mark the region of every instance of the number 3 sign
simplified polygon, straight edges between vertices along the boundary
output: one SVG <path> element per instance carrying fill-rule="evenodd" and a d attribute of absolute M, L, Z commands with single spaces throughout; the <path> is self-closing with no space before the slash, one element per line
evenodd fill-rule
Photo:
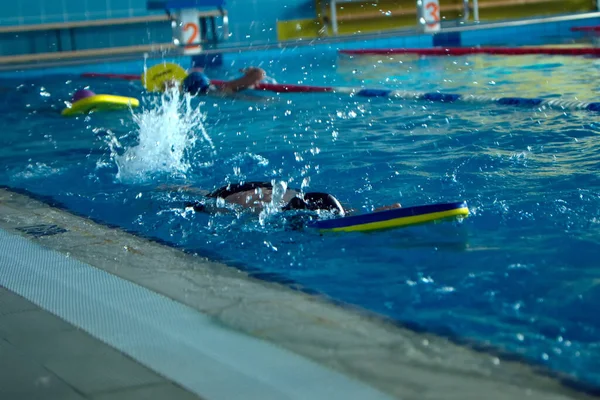
<path fill-rule="evenodd" d="M 181 42 L 184 46 L 184 54 L 188 55 L 195 54 L 199 54 L 201 51 L 201 39 L 200 35 L 198 11 L 194 9 L 187 9 L 180 12 L 179 24 L 181 31 Z"/>
<path fill-rule="evenodd" d="M 440 30 L 440 9 L 438 0 L 423 0 L 421 3 L 422 11 L 421 9 L 421 14 L 423 17 L 425 22 L 424 27 L 425 32 L 435 32 Z"/>

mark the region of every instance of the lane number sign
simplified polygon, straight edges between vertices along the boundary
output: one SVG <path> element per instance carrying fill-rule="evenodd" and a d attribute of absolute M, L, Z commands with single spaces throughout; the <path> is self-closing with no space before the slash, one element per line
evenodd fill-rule
<path fill-rule="evenodd" d="M 189 10 L 181 10 L 180 15 L 179 22 L 181 29 L 181 42 L 184 46 L 184 54 L 188 55 L 193 54 L 199 54 L 201 51 L 201 41 L 199 23 L 198 11 L 194 9 Z"/>
<path fill-rule="evenodd" d="M 434 32 L 439 31 L 441 27 L 440 20 L 440 9 L 438 0 L 425 0 L 421 3 L 423 8 L 421 15 L 423 15 L 425 22 L 424 30 L 427 32 Z"/>

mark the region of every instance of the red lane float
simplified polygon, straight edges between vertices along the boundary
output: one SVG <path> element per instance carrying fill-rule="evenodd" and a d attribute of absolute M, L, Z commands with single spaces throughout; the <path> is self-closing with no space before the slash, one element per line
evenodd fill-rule
<path fill-rule="evenodd" d="M 305 93 L 309 92 L 314 93 L 333 92 L 335 88 L 328 87 L 288 84 L 281 84 L 261 83 L 254 88 L 257 90 L 262 90 L 283 93 Z M 141 79 L 140 75 L 126 74 L 96 73 L 83 73 L 81 77 L 96 78 L 115 79 L 135 81 Z M 223 85 L 226 82 L 222 80 L 210 80 L 214 85 L 219 86 Z"/>
<path fill-rule="evenodd" d="M 102 78 L 110 79 L 131 80 L 141 80 L 141 75 L 125 74 L 100 73 L 84 73 L 80 75 L 83 77 Z"/>
<path fill-rule="evenodd" d="M 576 32 L 576 31 L 589 32 L 596 32 L 600 31 L 600 26 L 581 26 L 579 27 L 573 27 L 569 30 Z"/>
<path fill-rule="evenodd" d="M 385 49 L 369 49 L 347 50 L 340 50 L 339 53 L 350 55 L 387 55 L 408 54 L 434 56 L 460 56 L 477 54 L 500 55 L 530 55 L 534 54 L 555 55 L 565 55 L 578 56 L 587 55 L 600 56 L 600 48 L 588 48 L 540 47 L 519 47 L 515 48 L 503 47 L 457 47 L 441 48 L 407 48 Z"/>
<path fill-rule="evenodd" d="M 282 93 L 317 93 L 332 92 L 336 89 L 331 87 L 326 87 L 305 85 L 281 84 L 261 83 L 255 87 L 255 89 L 275 92 Z M 211 81 L 216 83 L 217 85 L 216 81 Z"/>

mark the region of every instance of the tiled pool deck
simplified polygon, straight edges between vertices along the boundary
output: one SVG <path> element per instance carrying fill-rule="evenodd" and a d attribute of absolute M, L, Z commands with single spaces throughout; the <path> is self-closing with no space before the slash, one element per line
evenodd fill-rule
<path fill-rule="evenodd" d="M 25 400 L 30 399 L 64 400 L 89 399 L 198 399 L 201 398 L 185 390 L 74 326 L 8 290 L 0 287 L 0 398 Z"/>
<path fill-rule="evenodd" d="M 242 271 L 76 216 L 19 193 L 0 188 L 0 364 L 0 398 L 43 399 L 155 399 L 318 399 L 333 398 L 356 399 L 586 399 L 594 396 L 574 389 L 525 363 L 453 343 L 444 338 L 403 328 L 371 315 L 274 283 L 254 279 Z"/>

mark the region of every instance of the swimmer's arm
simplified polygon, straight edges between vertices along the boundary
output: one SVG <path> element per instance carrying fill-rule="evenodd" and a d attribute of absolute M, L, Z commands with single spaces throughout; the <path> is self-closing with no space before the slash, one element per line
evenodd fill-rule
<path fill-rule="evenodd" d="M 393 204 L 379 207 L 374 209 L 372 212 L 379 212 L 384 211 L 401 208 L 402 207 L 400 203 L 395 203 Z M 346 216 L 349 216 L 357 213 L 358 211 L 359 210 L 349 208 L 351 209 L 345 209 L 345 212 Z"/>
<path fill-rule="evenodd" d="M 197 188 L 190 185 L 175 185 L 164 184 L 155 188 L 161 191 L 174 191 L 190 193 L 199 194 L 205 196 L 209 194 L 209 191 Z"/>
<path fill-rule="evenodd" d="M 384 211 L 401 208 L 402 207 L 400 203 L 395 203 L 393 204 L 379 207 L 374 209 L 373 212 L 377 212 Z"/>
<path fill-rule="evenodd" d="M 210 214 L 238 212 L 240 211 L 239 206 L 235 204 L 227 203 L 218 199 L 210 198 L 212 199 L 205 199 L 201 201 L 197 201 L 191 202 L 186 203 L 184 208 L 187 210 L 191 209 L 196 212 L 200 212 Z M 251 207 L 249 210 L 253 210 Z"/>
<path fill-rule="evenodd" d="M 261 80 L 265 79 L 266 74 L 264 70 L 260 68 L 252 67 L 241 71 L 245 73 L 242 77 L 226 82 L 221 86 L 221 90 L 229 93 L 252 88 L 259 84 Z"/>

